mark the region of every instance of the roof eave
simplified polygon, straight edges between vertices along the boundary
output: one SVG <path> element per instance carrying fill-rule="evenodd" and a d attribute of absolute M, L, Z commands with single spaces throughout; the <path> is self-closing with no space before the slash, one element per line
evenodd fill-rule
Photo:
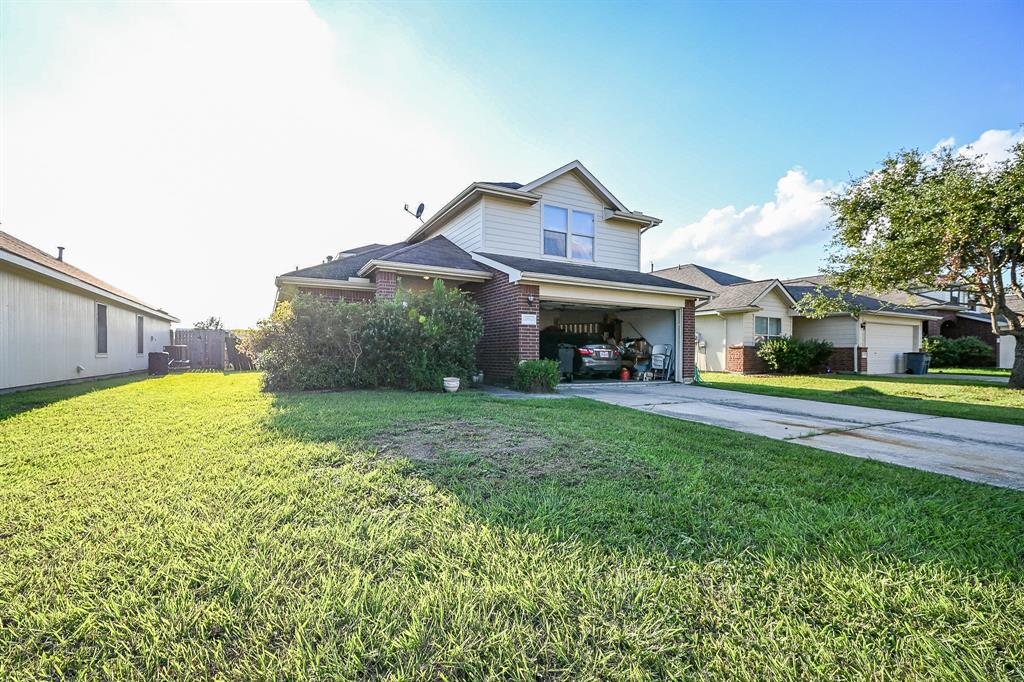
<path fill-rule="evenodd" d="M 488 196 L 521 202 L 531 205 L 541 200 L 541 195 L 522 190 L 516 190 L 486 183 L 472 183 L 421 225 L 417 230 L 412 233 L 406 241 L 410 244 L 420 240 L 430 233 L 444 225 L 449 219 L 481 197 Z"/>
<path fill-rule="evenodd" d="M 688 298 L 703 299 L 709 298 L 709 293 L 686 289 L 629 283 L 620 281 L 612 281 L 553 274 L 522 271 L 520 275 L 520 280 L 529 283 L 578 284 L 600 288 L 610 288 L 626 290 L 642 291 L 683 296 Z"/>
<path fill-rule="evenodd" d="M 490 279 L 492 275 L 487 272 L 466 269 L 406 263 L 375 259 L 367 262 L 357 273 L 361 276 L 378 270 L 416 276 L 422 276 L 457 279 L 461 281 L 476 281 L 481 282 Z"/>
<path fill-rule="evenodd" d="M 179 323 L 180 319 L 163 310 L 130 299 L 79 279 L 22 256 L 0 249 L 0 259 L 13 265 L 99 296 L 113 301 L 130 308 L 170 322 Z"/>

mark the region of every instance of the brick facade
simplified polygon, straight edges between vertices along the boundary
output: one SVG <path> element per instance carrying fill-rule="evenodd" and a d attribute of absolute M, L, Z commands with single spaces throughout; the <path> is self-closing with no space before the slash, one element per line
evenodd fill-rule
<path fill-rule="evenodd" d="M 726 367 L 726 371 L 734 373 L 749 374 L 758 374 L 767 372 L 768 368 L 764 361 L 756 355 L 756 347 L 738 344 L 727 347 Z"/>
<path fill-rule="evenodd" d="M 504 272 L 493 271 L 493 277 L 485 282 L 465 287 L 473 296 L 480 308 L 484 323 L 484 333 L 478 345 L 478 366 L 488 383 L 511 379 L 515 366 L 521 361 L 539 358 L 539 324 L 521 325 L 521 314 L 539 314 L 539 288 L 534 285 L 522 285 L 509 282 L 508 276 Z M 528 296 L 533 296 L 533 303 L 529 302 Z"/>
<path fill-rule="evenodd" d="M 376 292 L 368 290 L 327 288 L 304 287 L 299 287 L 300 292 L 320 296 L 332 300 L 345 300 L 351 302 L 364 302 L 373 301 Z"/>
<path fill-rule="evenodd" d="M 376 288 L 375 295 L 376 299 L 394 299 L 397 293 L 398 287 L 398 278 L 395 272 L 377 271 L 375 278 L 375 284 Z"/>
<path fill-rule="evenodd" d="M 734 345 L 727 348 L 726 365 L 726 371 L 733 373 L 750 374 L 768 373 L 769 369 L 763 360 L 756 355 L 756 346 Z M 850 347 L 835 348 L 825 365 L 831 367 L 833 372 L 854 372 L 854 349 Z M 867 370 L 868 360 L 868 350 L 865 346 L 859 349 L 860 357 L 857 371 L 864 374 Z M 822 367 L 821 372 L 826 368 Z"/>
<path fill-rule="evenodd" d="M 681 351 L 682 373 L 681 380 L 687 383 L 693 380 L 695 372 L 695 301 L 691 299 L 686 301 L 682 314 L 682 346 Z"/>

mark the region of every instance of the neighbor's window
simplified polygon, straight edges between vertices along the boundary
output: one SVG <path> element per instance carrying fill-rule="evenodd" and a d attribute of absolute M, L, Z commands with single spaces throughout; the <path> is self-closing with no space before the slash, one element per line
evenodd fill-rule
<path fill-rule="evenodd" d="M 595 219 L 592 213 L 567 209 L 555 206 L 545 205 L 543 211 L 543 250 L 546 255 L 585 260 L 594 260 Z"/>
<path fill-rule="evenodd" d="M 137 322 L 136 327 L 137 354 L 142 355 L 144 352 L 144 318 L 142 315 L 138 315 L 136 321 Z"/>
<path fill-rule="evenodd" d="M 543 242 L 544 254 L 562 257 L 566 257 L 566 246 L 568 227 L 568 209 L 545 205 L 543 212 Z"/>
<path fill-rule="evenodd" d="M 755 335 L 767 338 L 779 337 L 782 336 L 782 322 L 781 318 L 773 317 L 755 316 Z"/>
<path fill-rule="evenodd" d="M 96 304 L 96 354 L 107 354 L 107 306 L 103 304 Z"/>
<path fill-rule="evenodd" d="M 577 259 L 594 260 L 594 218 L 593 214 L 573 210 L 572 215 L 572 257 Z"/>

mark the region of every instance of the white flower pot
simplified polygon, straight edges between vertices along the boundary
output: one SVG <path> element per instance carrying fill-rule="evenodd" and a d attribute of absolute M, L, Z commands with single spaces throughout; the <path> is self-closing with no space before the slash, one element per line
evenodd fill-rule
<path fill-rule="evenodd" d="M 458 391 L 460 386 L 460 379 L 457 377 L 447 377 L 443 379 L 443 385 L 444 391 L 449 393 Z"/>

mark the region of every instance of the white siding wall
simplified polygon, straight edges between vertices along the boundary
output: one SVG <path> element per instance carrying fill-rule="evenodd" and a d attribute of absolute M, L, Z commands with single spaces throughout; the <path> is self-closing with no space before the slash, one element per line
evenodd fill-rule
<path fill-rule="evenodd" d="M 752 346 L 755 342 L 755 316 L 761 316 L 781 318 L 782 335 L 790 337 L 793 333 L 793 319 L 789 314 L 790 304 L 779 292 L 776 288 L 763 297 L 757 304 L 763 310 L 756 312 L 743 314 L 743 329 L 742 344 Z"/>
<path fill-rule="evenodd" d="M 482 222 L 483 210 L 481 201 L 465 209 L 443 228 L 439 234 L 444 236 L 461 248 L 470 252 L 482 250 Z"/>
<path fill-rule="evenodd" d="M 1015 337 L 1007 335 L 1002 335 L 998 337 L 998 366 L 1001 368 L 1012 368 L 1014 363 L 1015 357 L 1016 341 Z"/>
<path fill-rule="evenodd" d="M 640 269 L 640 233 L 638 227 L 606 222 L 604 218 L 605 205 L 572 173 L 567 173 L 539 187 L 535 191 L 543 196 L 542 202 L 531 206 L 489 197 L 484 198 L 484 251 L 523 257 L 556 260 L 567 260 L 543 255 L 542 249 L 541 206 L 545 203 L 592 213 L 595 217 L 595 257 L 594 261 L 570 260 L 575 263 L 636 271 Z"/>
<path fill-rule="evenodd" d="M 811 319 L 800 317 L 793 319 L 793 336 L 802 339 L 830 340 L 836 348 L 857 346 L 857 332 L 860 322 L 847 315 L 816 319 Z"/>
<path fill-rule="evenodd" d="M 143 370 L 148 366 L 148 352 L 161 350 L 169 343 L 170 325 L 166 320 L 144 317 L 144 354 L 136 354 L 136 312 L 107 300 L 102 300 L 69 287 L 64 287 L 22 272 L 0 267 L 0 389 Z M 101 358 L 96 355 L 96 302 L 107 304 L 108 353 Z M 81 372 L 75 371 L 78 364 L 85 369 Z"/>

